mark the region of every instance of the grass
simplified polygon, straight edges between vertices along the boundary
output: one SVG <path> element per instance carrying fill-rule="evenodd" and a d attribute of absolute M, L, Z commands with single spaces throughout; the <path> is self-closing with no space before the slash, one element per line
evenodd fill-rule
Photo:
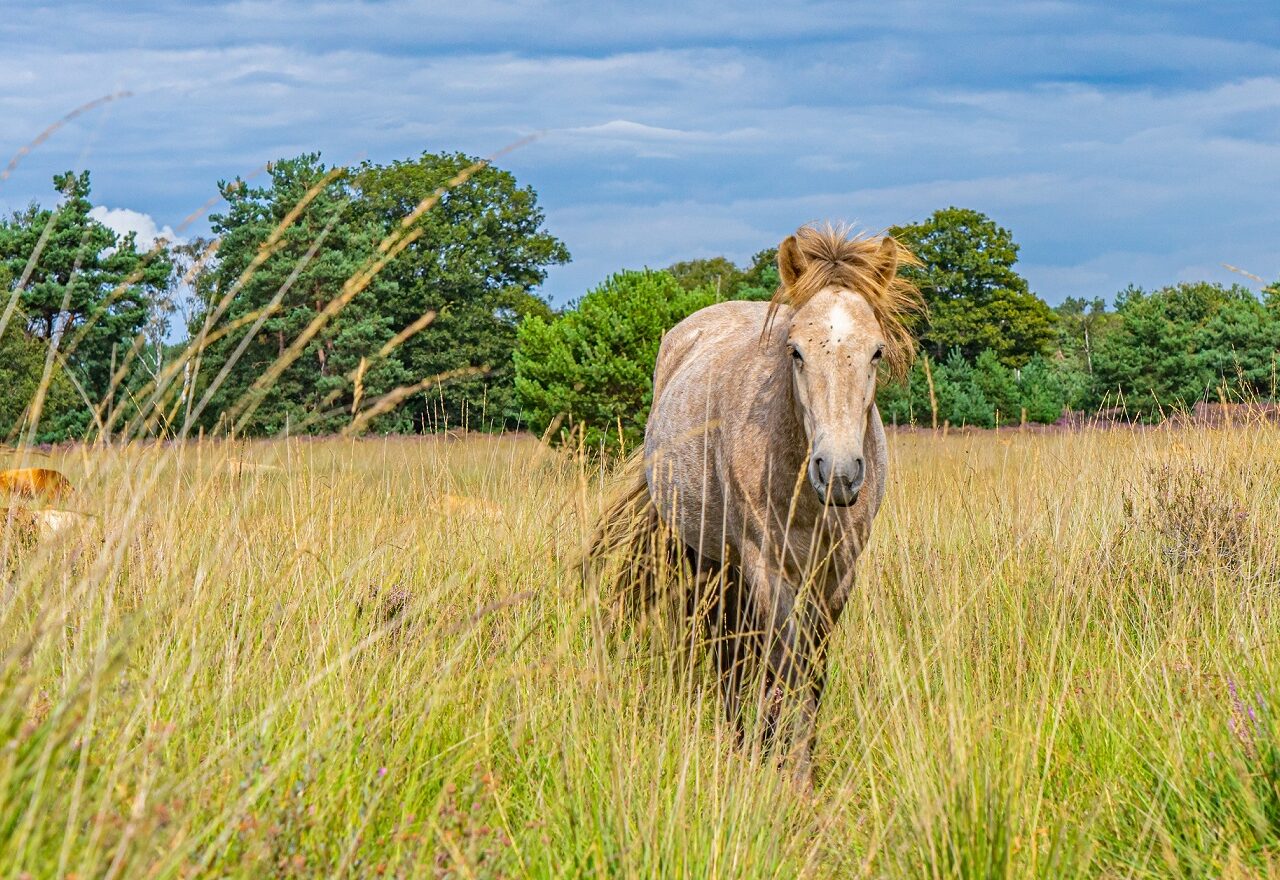
<path fill-rule="evenodd" d="M 989 877 L 1248 877 L 1280 874 L 1280 429 L 1259 424 L 1247 428 L 892 437 L 893 483 L 834 647 L 812 797 L 795 793 L 785 772 L 737 750 L 719 719 L 714 689 L 693 669 L 675 676 L 632 640 L 605 634 L 598 598 L 585 593 L 571 563 L 602 500 L 603 480 L 580 461 L 520 437 L 200 443 L 62 451 L 46 462 L 70 475 L 91 523 L 83 534 L 33 545 L 10 528 L 0 540 L 4 578 L 0 620 L 0 876 L 7 877 Z"/>

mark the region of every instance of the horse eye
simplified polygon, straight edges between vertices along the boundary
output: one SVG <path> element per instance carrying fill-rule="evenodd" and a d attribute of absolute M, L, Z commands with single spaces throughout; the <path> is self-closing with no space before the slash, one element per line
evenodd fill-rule
<path fill-rule="evenodd" d="M 798 348 L 792 346 L 790 350 L 793 361 L 799 364 L 803 364 L 804 360 L 802 355 Z"/>
<path fill-rule="evenodd" d="M 878 363 L 882 358 L 884 349 L 880 346 L 874 353 L 871 360 L 873 364 Z"/>

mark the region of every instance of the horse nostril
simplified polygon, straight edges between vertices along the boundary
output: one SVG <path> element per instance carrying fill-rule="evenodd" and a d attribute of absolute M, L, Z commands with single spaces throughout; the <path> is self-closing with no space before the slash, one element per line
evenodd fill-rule
<path fill-rule="evenodd" d="M 829 483 L 829 468 L 827 460 L 819 455 L 814 460 L 816 471 L 820 481 L 824 484 Z"/>
<path fill-rule="evenodd" d="M 853 463 L 852 474 L 851 483 L 860 485 L 863 480 L 864 472 L 864 457 L 857 457 Z"/>

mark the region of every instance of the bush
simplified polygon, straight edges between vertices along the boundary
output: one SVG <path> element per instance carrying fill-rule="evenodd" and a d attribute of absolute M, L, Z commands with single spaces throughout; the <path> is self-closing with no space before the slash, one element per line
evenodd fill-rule
<path fill-rule="evenodd" d="M 548 321 L 536 315 L 525 320 L 519 329 L 515 354 L 516 388 L 524 419 L 532 430 L 541 433 L 551 428 L 556 439 L 562 441 L 572 427 L 580 426 L 586 443 L 614 448 L 640 443 L 652 400 L 651 378 L 663 333 L 687 315 L 715 301 L 714 293 L 706 287 L 687 291 L 669 272 L 644 270 L 621 272 L 587 294 L 576 306 Z"/>
<path fill-rule="evenodd" d="M 956 426 L 989 427 L 1020 424 L 1024 411 L 1029 422 L 1050 423 L 1057 421 L 1087 383 L 1088 376 L 1066 362 L 1034 356 L 1020 369 L 1010 369 L 990 350 L 983 351 L 972 364 L 956 349 L 945 362 L 930 364 L 938 411 L 938 425 L 948 422 Z M 928 378 L 922 358 L 916 362 L 905 384 L 882 384 L 878 390 L 877 401 L 884 421 L 894 424 L 931 425 L 932 417 Z"/>
<path fill-rule="evenodd" d="M 992 427 L 994 423 L 994 408 L 975 379 L 975 370 L 958 350 L 953 350 L 946 362 L 934 369 L 934 381 L 939 409 L 939 421 L 949 421 L 954 425 L 968 425 L 980 427 Z"/>
<path fill-rule="evenodd" d="M 1187 409 L 1200 400 L 1232 397 L 1237 391 L 1247 397 L 1271 397 L 1276 367 L 1276 352 L 1280 345 L 1280 318 L 1272 298 L 1263 303 L 1248 288 L 1199 282 L 1178 284 L 1148 293 L 1134 287 L 1117 298 L 1117 327 L 1101 344 L 1094 360 L 1094 394 L 1100 399 L 1108 395 L 1122 394 L 1127 409 L 1145 419 L 1156 419 L 1168 411 Z"/>
<path fill-rule="evenodd" d="M 1016 423 L 1020 420 L 1021 394 L 1018 380 L 1013 370 L 1003 364 L 994 352 L 988 349 L 980 353 L 975 362 L 972 374 L 972 382 L 981 392 L 991 410 L 985 418 L 993 425 L 997 422 L 1004 424 Z"/>
<path fill-rule="evenodd" d="M 1020 390 L 1021 406 L 1025 408 L 1027 420 L 1031 422 L 1044 423 L 1055 423 L 1062 415 L 1068 403 L 1067 388 L 1063 373 L 1055 370 L 1044 358 L 1038 356 L 1033 358 L 1020 370 Z"/>
<path fill-rule="evenodd" d="M 0 338 L 0 388 L 5 390 L 0 396 L 0 442 L 13 440 L 26 429 L 29 407 L 36 397 L 44 372 L 48 349 L 45 342 L 26 333 L 21 325 L 25 323 L 20 314 L 15 313 Z M 59 362 L 55 362 L 44 398 L 39 427 L 35 436 L 38 443 L 84 433 L 63 431 L 63 427 L 71 415 L 82 413 L 87 416 L 87 411 L 76 408 L 77 399 L 74 388 Z"/>

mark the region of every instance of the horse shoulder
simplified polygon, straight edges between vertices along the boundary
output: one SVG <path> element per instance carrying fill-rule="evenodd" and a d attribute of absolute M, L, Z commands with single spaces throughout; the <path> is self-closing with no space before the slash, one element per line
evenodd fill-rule
<path fill-rule="evenodd" d="M 671 376 L 685 360 L 695 345 L 702 332 L 700 328 L 688 325 L 688 318 L 665 333 L 660 344 L 655 366 L 653 385 L 653 402 L 657 403 Z"/>

